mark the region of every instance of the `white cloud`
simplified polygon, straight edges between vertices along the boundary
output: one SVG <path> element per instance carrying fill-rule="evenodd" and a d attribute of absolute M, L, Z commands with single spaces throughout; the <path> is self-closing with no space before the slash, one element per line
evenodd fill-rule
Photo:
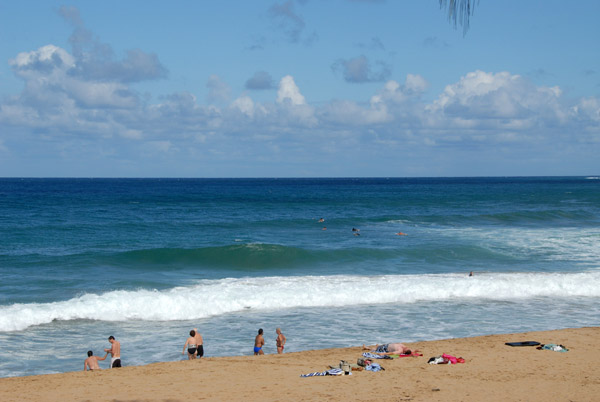
<path fill-rule="evenodd" d="M 304 97 L 301 93 L 292 76 L 288 75 L 283 77 L 280 81 L 277 96 L 277 103 L 284 103 L 288 102 L 293 105 L 305 105 L 306 101 Z"/>

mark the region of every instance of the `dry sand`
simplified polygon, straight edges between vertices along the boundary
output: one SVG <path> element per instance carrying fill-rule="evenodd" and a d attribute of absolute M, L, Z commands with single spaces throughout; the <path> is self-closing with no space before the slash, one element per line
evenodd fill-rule
<path fill-rule="evenodd" d="M 600 327 L 477 337 L 412 343 L 409 347 L 422 350 L 423 357 L 409 357 L 378 361 L 386 370 L 381 372 L 359 371 L 349 376 L 301 378 L 299 374 L 324 370 L 342 360 L 355 362 L 362 352 L 361 347 L 309 351 L 276 355 L 205 358 L 201 360 L 170 362 L 91 372 L 81 372 L 0 379 L 0 401 L 188 401 L 203 400 L 226 401 L 296 401 L 300 400 L 341 401 L 600 401 Z M 508 347 L 505 342 L 529 340 L 566 345 L 570 352 L 562 353 L 528 347 Z M 443 353 L 463 357 L 467 363 L 452 365 L 427 365 L 428 358 Z"/>

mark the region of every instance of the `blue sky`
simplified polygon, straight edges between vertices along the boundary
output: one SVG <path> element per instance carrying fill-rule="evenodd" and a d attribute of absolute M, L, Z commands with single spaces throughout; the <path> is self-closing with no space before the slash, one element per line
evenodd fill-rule
<path fill-rule="evenodd" d="M 481 0 L 476 6 L 467 35 L 449 23 L 437 0 L 394 0 L 112 1 L 84 1 L 62 2 L 21 0 L 0 3 L 0 177 L 299 177 L 596 175 L 600 173 L 600 5 L 597 0 L 563 1 Z"/>

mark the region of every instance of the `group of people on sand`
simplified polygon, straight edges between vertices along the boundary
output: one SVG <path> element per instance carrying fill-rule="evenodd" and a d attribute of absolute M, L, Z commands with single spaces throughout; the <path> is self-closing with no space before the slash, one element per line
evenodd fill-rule
<path fill-rule="evenodd" d="M 254 349 L 254 355 L 264 355 L 264 351 L 262 349 L 265 343 L 263 335 L 263 330 L 264 329 L 260 328 L 255 338 Z M 276 340 L 277 352 L 278 354 L 282 354 L 284 350 L 286 341 L 286 337 L 282 333 L 280 328 L 277 328 L 276 331 L 277 336 Z"/>
<path fill-rule="evenodd" d="M 87 358 L 84 362 L 84 371 L 91 370 L 100 370 L 98 362 L 103 361 L 107 358 L 108 354 L 111 354 L 111 368 L 121 367 L 120 350 L 120 343 L 111 335 L 108 339 L 111 344 L 111 348 L 103 349 L 106 353 L 103 357 L 95 356 L 92 350 L 87 351 Z M 182 355 L 187 352 L 188 360 L 193 360 L 204 356 L 203 340 L 202 336 L 198 331 L 196 327 L 189 332 L 189 336 L 186 341 L 183 348 Z M 265 343 L 263 335 L 263 329 L 258 329 L 258 334 L 255 338 L 254 347 L 254 355 L 264 355 L 263 347 Z M 279 327 L 276 330 L 277 337 L 276 339 L 277 353 L 282 354 L 285 348 L 286 338 Z"/>
<path fill-rule="evenodd" d="M 112 335 L 107 339 L 111 344 L 111 348 L 103 349 L 106 353 L 102 358 L 93 355 L 93 351 L 89 350 L 87 353 L 87 358 L 84 362 L 84 371 L 89 370 L 98 370 L 100 369 L 98 361 L 104 361 L 110 352 L 111 356 L 111 363 L 110 367 L 113 368 L 121 367 L 120 348 L 120 342 L 118 341 Z"/>

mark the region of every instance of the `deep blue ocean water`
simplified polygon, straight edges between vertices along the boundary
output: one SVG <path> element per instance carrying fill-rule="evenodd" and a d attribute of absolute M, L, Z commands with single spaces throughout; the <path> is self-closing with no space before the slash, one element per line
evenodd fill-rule
<path fill-rule="evenodd" d="M 528 178 L 216 179 L 0 179 L 0 377 L 80 370 L 89 348 L 100 354 L 111 334 L 121 341 L 124 366 L 182 359 L 181 351 L 189 330 L 196 326 L 204 336 L 207 356 L 251 354 L 257 328 L 265 328 L 266 353 L 275 353 L 275 328 L 280 326 L 288 338 L 287 351 L 399 341 L 404 342 L 499 333 L 600 325 L 600 180 L 596 177 Z"/>

